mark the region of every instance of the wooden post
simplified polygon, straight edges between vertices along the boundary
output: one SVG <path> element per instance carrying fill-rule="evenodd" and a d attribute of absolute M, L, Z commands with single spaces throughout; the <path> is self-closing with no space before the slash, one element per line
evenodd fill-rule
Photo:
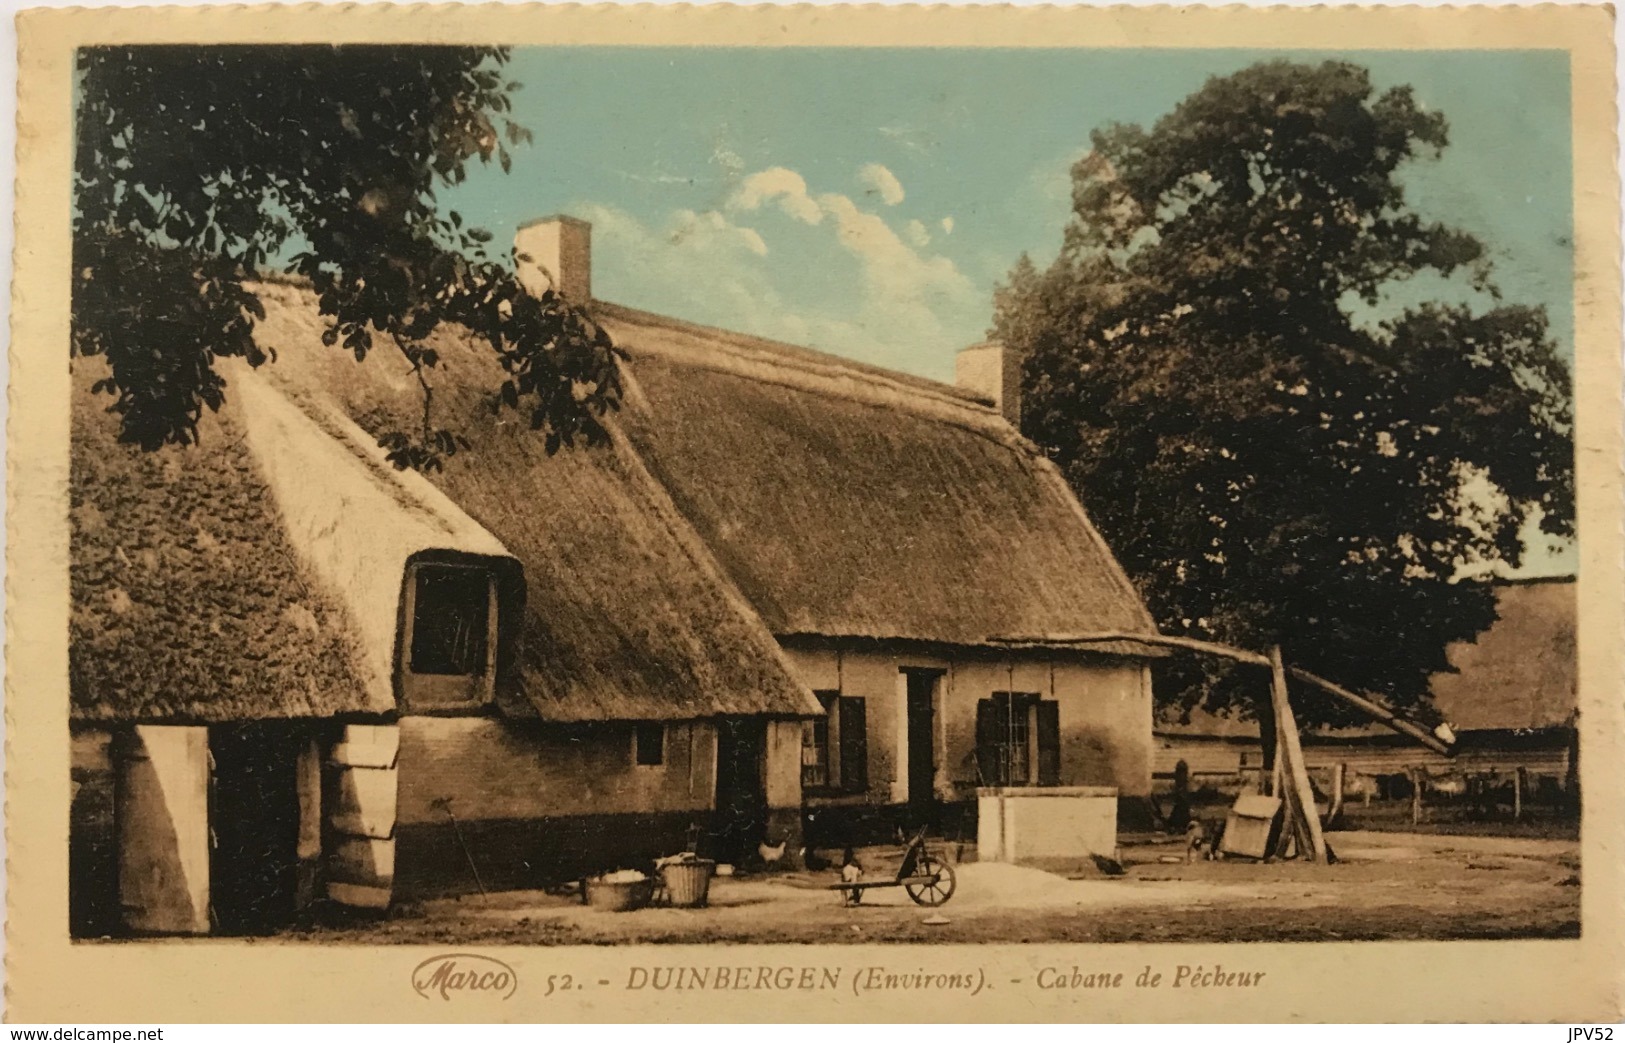
<path fill-rule="evenodd" d="M 302 738 L 296 757 L 296 788 L 299 810 L 299 822 L 296 849 L 297 858 L 295 908 L 301 912 L 309 908 L 318 896 L 319 874 L 322 852 L 322 768 L 323 751 L 321 744 L 315 736 Z"/>
<path fill-rule="evenodd" d="M 1513 817 L 1515 821 L 1520 820 L 1522 815 L 1523 798 L 1527 785 L 1526 767 L 1520 766 L 1515 769 L 1513 781 Z"/>
<path fill-rule="evenodd" d="M 1272 679 L 1272 704 L 1277 726 L 1277 759 L 1284 761 L 1283 789 L 1292 788 L 1299 816 L 1298 825 L 1299 853 L 1316 862 L 1326 862 L 1325 844 L 1295 720 L 1289 701 L 1286 674 L 1280 649 L 1277 645 L 1271 647 L 1270 656 Z"/>
<path fill-rule="evenodd" d="M 1422 792 L 1424 781 L 1423 769 L 1414 766 L 1410 771 L 1413 790 L 1411 806 L 1411 823 L 1415 825 L 1420 823 L 1422 815 Z"/>

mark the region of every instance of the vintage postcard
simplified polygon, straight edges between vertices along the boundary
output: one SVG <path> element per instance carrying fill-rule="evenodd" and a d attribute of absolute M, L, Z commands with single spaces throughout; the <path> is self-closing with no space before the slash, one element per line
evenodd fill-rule
<path fill-rule="evenodd" d="M 1619 230 L 1611 8 L 378 7 L 41 10 L 22 14 L 7 572 L 7 1016 L 14 1021 L 1614 1020 L 1621 1017 L 1622 556 Z"/>

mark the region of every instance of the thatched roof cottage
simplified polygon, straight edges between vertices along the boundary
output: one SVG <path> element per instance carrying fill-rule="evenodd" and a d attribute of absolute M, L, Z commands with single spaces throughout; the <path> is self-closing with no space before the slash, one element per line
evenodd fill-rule
<path fill-rule="evenodd" d="M 1013 369 L 988 345 L 960 357 L 972 387 L 949 386 L 798 348 L 635 311 L 590 296 L 590 228 L 554 218 L 520 231 L 526 252 L 625 349 L 626 400 L 607 446 L 548 453 L 522 421 L 487 407 L 501 372 L 485 348 L 452 330 L 436 335 L 436 424 L 460 430 L 474 445 L 429 476 L 368 473 L 428 490 L 489 542 L 493 594 L 482 616 L 466 582 L 413 580 L 412 558 L 374 570 L 369 591 L 339 573 L 326 529 L 298 521 L 304 500 L 346 494 L 342 481 L 259 497 L 256 558 L 281 562 L 266 576 L 250 561 L 215 593 L 231 610 L 278 619 L 315 617 L 321 639 L 298 642 L 312 690 L 367 688 L 358 661 L 394 682 L 386 696 L 300 709 L 308 718 L 378 722 L 386 755 L 344 748 L 343 758 L 387 762 L 394 781 L 386 828 L 363 857 L 330 859 L 329 878 L 353 885 L 345 900 L 512 886 L 674 850 L 698 827 L 720 858 L 750 857 L 758 845 L 838 844 L 907 817 L 952 826 L 983 786 L 1110 786 L 1135 796 L 1150 791 L 1151 698 L 1145 651 L 1134 644 L 1076 646 L 1076 634 L 1155 632 L 1147 613 L 1059 473 L 1011 425 Z M 381 358 L 361 365 L 320 343 L 321 321 L 305 288 L 267 283 L 257 336 L 281 361 L 233 382 L 222 424 L 260 400 L 325 429 L 353 457 L 382 432 L 416 422 L 423 404 L 414 378 Z M 414 677 L 412 630 L 418 607 L 444 601 L 451 618 L 490 626 L 488 682 L 451 687 Z M 224 432 L 207 431 L 187 470 L 198 482 L 226 467 L 271 485 L 276 465 Z M 235 720 L 283 716 L 259 679 L 221 694 Z M 340 612 L 390 614 L 393 630 L 364 633 Z M 388 513 L 337 513 L 363 533 L 390 524 Z M 192 718 L 79 715 L 83 726 Z M 130 469 L 165 466 L 125 449 L 101 449 Z M 203 641 L 194 654 L 219 659 L 223 646 Z M 233 593 L 242 585 L 266 601 L 250 605 Z M 123 639 L 144 647 L 158 632 L 140 631 Z M 91 693 L 119 674 L 106 664 Z M 109 595 L 87 583 L 86 604 Z"/>

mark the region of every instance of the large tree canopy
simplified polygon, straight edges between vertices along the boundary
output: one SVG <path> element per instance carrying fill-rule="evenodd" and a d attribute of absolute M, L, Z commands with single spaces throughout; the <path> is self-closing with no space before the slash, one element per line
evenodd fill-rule
<path fill-rule="evenodd" d="M 1436 156 L 1448 143 L 1445 117 L 1420 107 L 1406 87 L 1376 93 L 1365 70 L 1352 64 L 1270 62 L 1209 82 L 1152 127 L 1113 125 L 1092 134 L 1093 150 L 1074 167 L 1073 211 L 1057 261 L 1042 273 L 1024 259 L 998 294 L 994 334 L 1026 354 L 1023 428 L 1060 463 L 1166 632 L 1261 649 L 1279 642 L 1292 663 L 1416 708 L 1426 707 L 1427 676 L 1446 667 L 1445 645 L 1474 636 L 1494 620 L 1493 591 L 1460 576 L 1492 565 L 1517 566 L 1524 552 L 1518 531 L 1533 516 L 1550 535 L 1573 534 L 1571 376 L 1548 335 L 1544 310 L 1516 305 L 1394 304 L 1393 287 L 1424 272 L 1467 279 L 1499 302 L 1482 243 L 1463 231 L 1428 222 L 1406 203 L 1403 165 Z M 1216 661 L 1180 662 L 1163 691 L 1178 705 L 1251 709 L 1268 685 Z M 1304 704 L 1304 717 L 1331 724 L 1348 720 L 1329 699 Z"/>
<path fill-rule="evenodd" d="M 552 292 L 531 298 L 517 284 L 511 258 L 486 256 L 490 234 L 437 207 L 436 189 L 463 181 L 469 161 L 511 163 L 508 146 L 529 138 L 507 115 L 516 85 L 502 77 L 507 51 L 493 47 L 151 46 L 81 50 L 75 167 L 73 350 L 107 357 L 112 375 L 99 388 L 112 396 L 124 439 L 148 448 L 193 441 L 202 408 L 218 408 L 227 391 L 215 361 L 238 356 L 257 366 L 268 360 L 252 335 L 262 307 L 245 283 L 278 270 L 310 281 L 329 326 L 323 340 L 362 359 L 376 345 L 405 356 L 424 386 L 425 408 L 421 430 L 394 433 L 385 441 L 397 466 L 433 467 L 462 442 L 459 434 L 434 427 L 431 405 L 435 354 L 423 341 L 440 323 L 458 322 L 491 344 L 509 375 L 492 400 L 527 409 L 533 427 L 545 430 L 550 448 L 604 434 L 598 419 L 619 394 L 609 337 Z"/>

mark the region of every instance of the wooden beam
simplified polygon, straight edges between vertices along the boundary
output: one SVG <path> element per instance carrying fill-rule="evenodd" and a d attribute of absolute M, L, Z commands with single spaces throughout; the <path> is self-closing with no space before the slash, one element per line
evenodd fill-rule
<path fill-rule="evenodd" d="M 1284 759 L 1283 783 L 1292 790 L 1298 818 L 1299 853 L 1313 862 L 1326 862 L 1326 848 L 1301 746 L 1301 741 L 1289 700 L 1286 673 L 1279 646 L 1272 646 L 1270 653 L 1272 701 L 1275 713 L 1277 732 L 1277 759 Z"/>
<path fill-rule="evenodd" d="M 1426 747 L 1447 756 L 1453 755 L 1454 749 L 1426 730 L 1396 715 L 1372 700 L 1299 668 L 1290 668 L 1288 672 L 1293 679 L 1311 685 L 1352 704 L 1391 729 L 1415 740 Z"/>
<path fill-rule="evenodd" d="M 1209 654 L 1254 666 L 1269 667 L 1267 656 L 1223 644 L 1180 637 L 1128 632 L 1091 632 L 1086 634 L 1064 635 L 1056 637 L 1026 638 L 996 638 L 991 643 L 1005 645 L 1041 645 L 1096 644 L 1121 642 L 1141 644 L 1152 647 L 1168 647 Z"/>
<path fill-rule="evenodd" d="M 1271 662 L 1268 656 L 1219 643 L 1165 635 L 1111 631 L 1037 638 L 1000 638 L 991 640 L 993 644 L 1046 646 L 1118 643 L 1135 643 L 1148 646 L 1178 649 L 1212 655 L 1247 665 L 1270 668 Z M 1387 727 L 1445 756 L 1454 756 L 1454 748 L 1428 731 L 1396 715 L 1371 697 L 1365 696 L 1294 666 L 1287 671 L 1293 679 L 1318 688 L 1356 707 Z"/>

